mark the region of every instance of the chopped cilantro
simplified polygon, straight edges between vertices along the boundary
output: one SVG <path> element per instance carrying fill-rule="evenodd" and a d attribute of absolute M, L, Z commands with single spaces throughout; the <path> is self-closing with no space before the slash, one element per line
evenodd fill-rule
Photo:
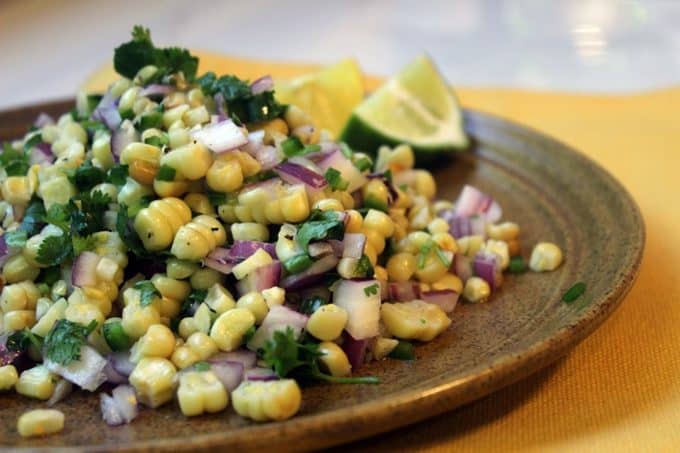
<path fill-rule="evenodd" d="M 167 134 L 165 133 L 160 134 L 162 135 L 157 135 L 148 137 L 144 139 L 144 143 L 147 144 L 161 148 L 168 145 L 169 143 L 169 138 Z"/>
<path fill-rule="evenodd" d="M 69 205 L 59 204 L 52 204 L 44 216 L 44 220 L 48 223 L 59 227 L 64 231 L 68 231 L 69 229 L 71 217 L 71 210 Z"/>
<path fill-rule="evenodd" d="M 106 181 L 117 186 L 123 186 L 126 182 L 128 175 L 128 165 L 121 165 L 117 164 L 110 168 L 107 172 Z"/>
<path fill-rule="evenodd" d="M 377 295 L 380 289 L 380 287 L 379 283 L 375 283 L 371 285 L 366 287 L 365 286 L 363 290 L 366 296 L 369 297 L 372 295 Z"/>
<path fill-rule="evenodd" d="M 167 165 L 161 165 L 157 174 L 156 179 L 160 181 L 174 181 L 175 175 L 176 175 L 176 171 L 174 168 Z"/>
<path fill-rule="evenodd" d="M 392 171 L 388 169 L 383 174 L 386 181 L 391 184 L 393 180 L 393 178 Z"/>
<path fill-rule="evenodd" d="M 74 256 L 78 256 L 85 251 L 92 251 L 96 248 L 97 242 L 95 238 L 90 235 L 86 236 L 82 236 L 74 235 L 72 238 L 72 243 Z"/>
<path fill-rule="evenodd" d="M 157 110 L 153 110 L 155 111 L 148 112 L 141 115 L 135 122 L 136 129 L 140 132 L 144 131 L 151 128 L 158 128 L 162 127 L 163 123 L 163 113 Z"/>
<path fill-rule="evenodd" d="M 3 151 L 0 155 L 0 167 L 4 168 L 8 176 L 25 176 L 29 168 L 28 153 L 14 149 L 9 143 L 4 143 L 3 147 Z"/>
<path fill-rule="evenodd" d="M 211 364 L 205 361 L 199 361 L 201 362 L 196 362 L 193 366 L 196 371 L 202 372 L 209 371 L 211 368 Z"/>
<path fill-rule="evenodd" d="M 103 131 L 108 132 L 108 128 L 103 122 L 99 121 L 86 119 L 87 120 L 80 121 L 80 125 L 88 132 L 88 134 L 92 136 L 99 131 Z"/>
<path fill-rule="evenodd" d="M 354 271 L 354 278 L 361 278 L 372 277 L 374 273 L 374 270 L 369 258 L 364 254 L 359 260 L 356 265 Z"/>
<path fill-rule="evenodd" d="M 255 326 L 253 325 L 244 333 L 242 342 L 245 344 L 249 343 L 252 338 L 257 330 Z"/>
<path fill-rule="evenodd" d="M 367 157 L 363 157 L 354 162 L 355 167 L 359 169 L 362 172 L 369 170 L 371 170 L 373 165 L 372 161 L 368 158 Z"/>
<path fill-rule="evenodd" d="M 135 114 L 133 110 L 130 108 L 123 110 L 119 113 L 121 117 L 122 120 L 132 120 L 135 118 Z"/>
<path fill-rule="evenodd" d="M 312 314 L 324 305 L 328 304 L 328 301 L 321 296 L 315 295 L 316 296 L 309 297 L 303 300 L 300 305 L 299 310 L 302 314 L 310 315 Z"/>
<path fill-rule="evenodd" d="M 71 209 L 71 227 L 73 233 L 85 236 L 100 231 L 105 230 L 104 219 L 104 214 L 108 208 L 109 203 L 111 203 L 111 198 L 106 194 L 100 191 L 87 192 L 82 193 L 76 198 L 80 203 L 80 209 L 76 204 L 73 199 L 68 203 Z"/>
<path fill-rule="evenodd" d="M 38 233 L 44 224 L 45 209 L 42 200 L 37 198 L 33 198 L 26 209 L 19 229 L 26 231 L 28 236 L 32 236 Z"/>
<path fill-rule="evenodd" d="M 61 279 L 61 270 L 60 266 L 54 266 L 42 269 L 40 274 L 38 280 L 49 286 L 51 286 L 56 282 Z"/>
<path fill-rule="evenodd" d="M 314 262 L 307 253 L 302 253 L 285 260 L 282 264 L 285 270 L 290 274 L 297 274 L 304 271 L 311 266 Z"/>
<path fill-rule="evenodd" d="M 438 244 L 431 240 L 429 240 L 422 246 L 421 246 L 418 257 L 417 264 L 418 269 L 423 269 L 425 265 L 426 259 L 430 252 L 434 251 L 436 255 L 445 267 L 449 268 L 451 265 L 451 261 L 445 254 L 441 249 Z"/>
<path fill-rule="evenodd" d="M 277 173 L 272 170 L 264 170 L 266 171 L 261 171 L 253 175 L 244 178 L 243 182 L 245 185 L 264 181 L 278 176 Z"/>
<path fill-rule="evenodd" d="M 206 194 L 211 205 L 214 206 L 219 206 L 225 204 L 237 204 L 237 196 L 234 194 L 229 194 L 211 191 L 207 191 Z"/>
<path fill-rule="evenodd" d="M 120 204 L 117 215 L 116 226 L 116 231 L 129 250 L 138 256 L 147 256 L 148 254 L 135 230 L 132 229 L 129 224 L 128 207 L 124 204 Z"/>
<path fill-rule="evenodd" d="M 334 168 L 330 167 L 325 171 L 324 177 L 333 191 L 343 191 L 347 189 L 349 185 L 349 181 L 343 179 L 341 173 Z"/>
<path fill-rule="evenodd" d="M 586 288 L 586 284 L 583 282 L 579 282 L 574 284 L 570 289 L 566 291 L 561 300 L 566 303 L 570 303 L 578 299 L 585 292 Z"/>
<path fill-rule="evenodd" d="M 128 78 L 134 78 L 140 69 L 149 65 L 154 65 L 159 69 L 153 79 L 160 80 L 166 76 L 181 72 L 188 81 L 194 81 L 198 64 L 198 58 L 190 54 L 188 50 L 175 47 L 163 48 L 156 48 L 152 42 L 149 29 L 136 25 L 132 32 L 132 40 L 121 45 L 114 50 L 114 68 L 121 75 Z"/>
<path fill-rule="evenodd" d="M 320 151 L 321 147 L 317 144 L 303 145 L 298 137 L 292 136 L 281 142 L 280 146 L 283 153 L 286 157 L 302 156 L 311 153 Z"/>
<path fill-rule="evenodd" d="M 194 312 L 202 302 L 204 302 L 207 296 L 207 290 L 200 290 L 194 289 L 188 296 L 183 303 L 180 310 L 179 319 L 189 316 L 193 316 Z"/>
<path fill-rule="evenodd" d="M 302 246 L 303 250 L 307 250 L 308 244 L 313 241 L 317 241 L 331 239 L 342 239 L 344 232 L 344 223 L 340 220 L 338 220 L 336 215 L 336 219 L 312 220 L 306 222 L 301 225 L 298 230 L 295 238 L 298 243 Z"/>
<path fill-rule="evenodd" d="M 72 243 L 66 232 L 60 235 L 49 236 L 43 239 L 39 247 L 36 261 L 41 264 L 48 266 L 55 266 L 60 264 L 71 257 L 72 251 Z"/>
<path fill-rule="evenodd" d="M 85 161 L 82 165 L 75 169 L 70 169 L 66 172 L 69 180 L 77 187 L 79 191 L 87 191 L 99 184 L 105 181 L 106 173 L 101 169 L 92 165 L 92 161 Z"/>
<path fill-rule="evenodd" d="M 526 272 L 528 268 L 526 264 L 521 256 L 516 256 L 511 258 L 509 263 L 508 270 L 510 273 L 517 274 Z"/>
<path fill-rule="evenodd" d="M 14 332 L 7 337 L 6 344 L 7 350 L 14 352 L 22 352 L 26 351 L 31 347 L 38 351 L 42 350 L 43 338 L 35 334 L 30 329 L 23 329 Z"/>
<path fill-rule="evenodd" d="M 27 155 L 32 148 L 39 144 L 43 142 L 41 133 L 39 132 L 34 132 L 26 139 L 23 146 L 24 154 Z"/>
<path fill-rule="evenodd" d="M 28 238 L 27 232 L 23 230 L 18 229 L 13 231 L 8 231 L 4 233 L 4 240 L 8 247 L 15 249 L 20 249 L 24 247 Z"/>
<path fill-rule="evenodd" d="M 94 319 L 87 326 L 64 319 L 59 319 L 54 325 L 45 338 L 44 345 L 44 352 L 47 359 L 62 365 L 68 365 L 71 361 L 76 361 L 80 359 L 81 348 L 86 344 L 88 335 L 97 327 L 97 323 Z"/>
<path fill-rule="evenodd" d="M 370 209 L 374 209 L 379 210 L 384 212 L 388 212 L 388 205 L 384 202 L 378 198 L 370 194 L 364 200 L 363 204 L 364 208 Z"/>
<path fill-rule="evenodd" d="M 143 307 L 150 305 L 154 302 L 155 299 L 162 297 L 161 294 L 155 286 L 150 280 L 142 280 L 135 283 L 134 288 L 140 292 L 140 305 Z"/>
<path fill-rule="evenodd" d="M 412 343 L 406 341 L 400 340 L 393 350 L 388 354 L 388 357 L 400 360 L 415 360 L 415 349 Z"/>

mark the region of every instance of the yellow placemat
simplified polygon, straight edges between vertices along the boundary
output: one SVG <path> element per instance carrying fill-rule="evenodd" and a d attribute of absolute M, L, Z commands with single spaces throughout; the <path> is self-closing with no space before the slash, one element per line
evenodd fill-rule
<path fill-rule="evenodd" d="M 476 89 L 458 88 L 457 92 L 463 105 L 505 117 L 530 126 L 574 146 L 604 166 L 623 183 L 640 205 L 647 228 L 647 243 L 638 280 L 621 306 L 605 324 L 564 359 L 546 370 L 471 405 L 422 423 L 355 444 L 352 448 L 373 450 L 377 447 L 400 451 L 405 447 L 431 451 L 649 451 L 680 451 L 680 274 L 680 200 L 680 88 L 623 96 L 561 94 L 499 89 Z M 314 65 L 272 63 L 201 53 L 201 71 L 213 70 L 217 73 L 235 73 L 244 78 L 254 79 L 265 73 L 282 78 L 294 77 L 318 67 Z M 112 78 L 105 70 L 89 80 L 87 87 L 102 89 Z M 366 77 L 367 88 L 374 88 L 380 79 Z"/>

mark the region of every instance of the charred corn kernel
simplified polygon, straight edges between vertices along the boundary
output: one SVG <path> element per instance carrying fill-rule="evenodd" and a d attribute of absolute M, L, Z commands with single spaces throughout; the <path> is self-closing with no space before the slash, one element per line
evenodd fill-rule
<path fill-rule="evenodd" d="M 372 348 L 372 352 L 374 360 L 380 360 L 388 356 L 392 351 L 398 345 L 399 341 L 395 339 L 389 338 L 378 337 L 374 342 Z"/>
<path fill-rule="evenodd" d="M 184 279 L 190 277 L 194 272 L 200 268 L 200 265 L 196 263 L 188 261 L 176 259 L 177 258 L 169 258 L 166 264 L 166 273 L 169 278 L 178 279 Z"/>
<path fill-rule="evenodd" d="M 48 334 L 56 321 L 64 318 L 66 309 L 68 306 L 67 300 L 61 298 L 51 305 L 47 311 L 30 330 L 35 334 L 44 337 Z"/>
<path fill-rule="evenodd" d="M 372 179 L 362 187 L 362 193 L 365 204 L 387 208 L 389 203 L 390 197 L 389 191 L 381 179 Z"/>
<path fill-rule="evenodd" d="M 206 184 L 213 190 L 219 192 L 232 192 L 240 188 L 243 184 L 244 175 L 240 164 L 237 159 L 232 158 L 218 157 L 211 165 L 206 174 Z"/>
<path fill-rule="evenodd" d="M 512 257 L 520 255 L 521 251 L 521 246 L 519 240 L 515 239 L 512 240 L 508 241 L 507 242 L 509 255 Z"/>
<path fill-rule="evenodd" d="M 418 266 L 416 268 L 415 275 L 418 280 L 425 283 L 432 283 L 440 279 L 447 273 L 449 266 L 445 265 L 437 254 L 430 252 L 425 258 L 422 267 Z M 446 254 L 451 252 L 442 252 Z"/>
<path fill-rule="evenodd" d="M 120 164 L 129 165 L 135 162 L 140 161 L 148 163 L 153 167 L 159 167 L 161 156 L 161 150 L 159 147 L 139 142 L 133 142 L 124 147 L 120 155 Z"/>
<path fill-rule="evenodd" d="M 394 222 L 386 213 L 374 209 L 370 209 L 363 220 L 363 229 L 368 230 L 373 230 L 377 232 L 385 238 L 392 236 L 394 229 Z"/>
<path fill-rule="evenodd" d="M 248 222 L 241 223 L 233 223 L 230 228 L 232 234 L 233 240 L 258 241 L 266 242 L 269 238 L 269 231 L 266 226 L 258 223 Z"/>
<path fill-rule="evenodd" d="M 168 359 L 162 358 L 155 357 L 151 358 L 142 358 L 137 364 L 129 377 L 130 384 L 134 387 L 140 402 L 152 408 L 156 408 L 165 403 L 172 400 L 176 385 L 176 370 L 173 364 Z"/>
<path fill-rule="evenodd" d="M 134 227 L 143 243 L 145 248 L 150 251 L 159 251 L 164 249 L 171 245 L 176 234 L 180 228 L 191 220 L 191 211 L 184 201 L 177 198 L 169 197 L 151 202 L 149 206 L 139 211 L 134 222 Z"/>
<path fill-rule="evenodd" d="M 64 316 L 67 320 L 84 325 L 89 325 L 90 322 L 95 321 L 99 327 L 104 324 L 105 318 L 99 308 L 93 304 L 87 303 L 79 303 L 77 304 L 69 304 L 65 311 Z"/>
<path fill-rule="evenodd" d="M 240 280 L 244 278 L 253 271 L 258 268 L 273 262 L 273 260 L 269 254 L 263 249 L 258 249 L 255 253 L 240 263 L 233 267 L 232 272 L 236 279 Z"/>
<path fill-rule="evenodd" d="M 322 355 L 319 358 L 320 365 L 323 369 L 333 376 L 339 377 L 348 376 L 351 372 L 351 366 L 345 352 L 335 343 L 328 341 L 324 341 L 319 344 L 318 352 Z"/>
<path fill-rule="evenodd" d="M 0 391 L 4 391 L 12 389 L 18 381 L 18 374 L 16 368 L 10 364 L 11 365 L 0 366 Z"/>
<path fill-rule="evenodd" d="M 153 184 L 153 188 L 155 192 L 158 196 L 162 198 L 173 197 L 178 197 L 184 194 L 188 190 L 189 186 L 188 181 L 177 181 L 179 180 L 171 181 L 161 181 L 157 179 L 154 179 Z"/>
<path fill-rule="evenodd" d="M 414 187 L 417 193 L 429 199 L 432 199 L 436 193 L 436 184 L 431 174 L 426 170 L 415 170 L 415 176 Z"/>
<path fill-rule="evenodd" d="M 282 305 L 285 301 L 285 289 L 278 287 L 271 287 L 273 288 L 266 289 L 262 291 L 262 295 L 264 298 L 267 305 L 270 309 L 275 306 Z"/>
<path fill-rule="evenodd" d="M 388 260 L 386 266 L 389 278 L 389 280 L 394 281 L 401 282 L 410 280 L 416 270 L 417 262 L 416 258 L 413 254 L 406 252 L 402 252 L 391 256 Z"/>
<path fill-rule="evenodd" d="M 345 228 L 345 232 L 350 233 L 359 233 L 363 225 L 363 219 L 361 215 L 358 211 L 351 209 L 353 210 L 347 210 L 346 213 L 348 217 L 346 226 Z"/>
<path fill-rule="evenodd" d="M 529 267 L 536 272 L 551 271 L 559 267 L 562 261 L 562 252 L 560 248 L 553 243 L 545 242 L 540 242 L 534 246 L 530 258 Z"/>
<path fill-rule="evenodd" d="M 125 307 L 122 314 L 122 325 L 123 329 L 127 335 L 134 339 L 138 339 L 144 335 L 151 325 L 160 324 L 160 314 L 158 310 L 153 304 L 141 307 L 139 291 L 132 288 L 129 288 L 124 291 L 123 295 L 125 302 Z"/>
<path fill-rule="evenodd" d="M 304 252 L 303 251 L 299 244 L 294 240 L 297 230 L 293 225 L 285 224 L 280 227 L 277 241 L 275 246 L 277 258 L 283 262 Z"/>
<path fill-rule="evenodd" d="M 204 303 L 209 309 L 219 315 L 235 307 L 236 305 L 233 297 L 229 291 L 217 282 L 216 284 L 212 285 L 208 291 Z"/>
<path fill-rule="evenodd" d="M 486 228 L 487 235 L 492 239 L 506 241 L 506 242 L 518 238 L 520 230 L 518 225 L 513 222 L 504 222 L 499 224 L 488 224 Z"/>
<path fill-rule="evenodd" d="M 199 330 L 193 317 L 186 317 L 181 320 L 178 327 L 178 332 L 182 338 L 186 339 L 194 333 L 199 331 Z"/>
<path fill-rule="evenodd" d="M 183 115 L 190 109 L 190 106 L 186 104 L 181 104 L 166 110 L 163 113 L 163 125 L 168 128 L 177 121 L 182 119 Z"/>
<path fill-rule="evenodd" d="M 446 314 L 439 306 L 419 300 L 415 300 L 410 302 L 381 304 L 381 319 L 390 333 L 397 338 L 406 339 L 414 339 L 422 341 L 430 341 L 443 332 L 452 323 Z"/>
<path fill-rule="evenodd" d="M 427 227 L 428 231 L 432 234 L 443 233 L 449 233 L 449 224 L 442 218 L 435 218 L 429 223 Z"/>
<path fill-rule="evenodd" d="M 491 290 L 489 284 L 484 280 L 478 277 L 471 277 L 466 280 L 462 294 L 464 298 L 470 302 L 476 303 L 479 302 L 485 302 L 491 294 Z"/>
<path fill-rule="evenodd" d="M 496 255 L 499 259 L 502 269 L 506 269 L 509 265 L 510 258 L 508 246 L 506 242 L 499 240 L 488 239 L 482 249 L 492 253 Z"/>
<path fill-rule="evenodd" d="M 312 209 L 317 209 L 323 211 L 344 211 L 344 206 L 338 199 L 325 198 L 315 202 Z"/>
<path fill-rule="evenodd" d="M 239 347 L 242 343 L 243 337 L 248 330 L 255 325 L 255 317 L 250 310 L 239 308 L 235 308 L 220 315 L 214 322 L 210 332 L 210 336 L 222 351 L 232 351 Z"/>
<path fill-rule="evenodd" d="M 184 369 L 194 364 L 200 360 L 198 354 L 192 349 L 186 346 L 180 346 L 176 347 L 171 357 L 172 363 L 179 369 Z"/>
<path fill-rule="evenodd" d="M 168 165 L 176 170 L 176 176 L 181 179 L 196 180 L 205 177 L 213 162 L 212 154 L 208 148 L 198 142 L 188 144 L 172 150 L 161 157 L 160 161 L 161 165 Z"/>
<path fill-rule="evenodd" d="M 191 348 L 198 356 L 200 360 L 205 360 L 218 352 L 218 347 L 215 341 L 208 335 L 202 332 L 195 332 L 186 339 L 185 346 Z"/>
<path fill-rule="evenodd" d="M 191 210 L 193 212 L 200 214 L 208 215 L 212 216 L 216 215 L 215 210 L 210 201 L 207 195 L 202 193 L 190 193 L 184 196 L 184 200 Z"/>
<path fill-rule="evenodd" d="M 298 412 L 301 402 L 301 390 L 294 379 L 283 379 L 272 381 L 243 381 L 232 393 L 232 404 L 236 412 L 242 416 L 257 421 L 264 421 L 273 420 L 280 421 L 288 419 Z"/>
<path fill-rule="evenodd" d="M 364 225 L 361 232 L 366 236 L 367 244 L 370 244 L 376 252 L 377 254 L 381 254 L 384 250 L 385 246 L 385 239 L 383 235 L 378 231 L 374 229 L 369 229 Z"/>
<path fill-rule="evenodd" d="M 57 375 L 53 374 L 44 365 L 39 365 L 26 370 L 21 373 L 18 380 L 15 385 L 16 392 L 22 395 L 33 398 L 43 400 L 47 400 L 52 396 L 57 380 Z"/>
<path fill-rule="evenodd" d="M 479 235 L 474 235 L 470 236 L 465 236 L 458 239 L 457 240 L 458 251 L 462 253 L 467 256 L 472 257 L 481 249 L 484 243 L 483 237 Z"/>
<path fill-rule="evenodd" d="M 249 292 L 240 297 L 236 303 L 236 307 L 249 310 L 255 316 L 255 323 L 259 325 L 264 319 L 269 311 L 269 308 L 264 298 L 260 292 Z"/>
<path fill-rule="evenodd" d="M 190 282 L 191 286 L 195 289 L 202 290 L 207 290 L 211 287 L 216 284 L 221 284 L 224 280 L 224 275 L 215 270 L 210 268 L 203 268 L 197 270 L 192 274 L 190 278 Z"/>
<path fill-rule="evenodd" d="M 205 257 L 213 250 L 217 247 L 223 245 L 226 241 L 226 233 L 221 223 L 216 219 L 207 215 L 199 215 L 178 229 L 173 241 L 171 249 L 171 253 L 179 259 L 193 261 L 197 261 Z"/>
<path fill-rule="evenodd" d="M 2 271 L 5 283 L 11 284 L 27 280 L 34 281 L 38 276 L 40 272 L 40 268 L 30 265 L 25 256 L 19 254 L 8 259 L 5 264 Z"/>
<path fill-rule="evenodd" d="M 33 191 L 29 183 L 29 179 L 24 176 L 10 176 L 2 183 L 1 190 L 3 199 L 14 205 L 25 205 L 30 201 Z"/>
<path fill-rule="evenodd" d="M 463 287 L 463 282 L 458 276 L 448 273 L 436 281 L 431 284 L 431 290 L 452 290 L 458 293 L 458 294 L 462 293 Z"/>
<path fill-rule="evenodd" d="M 193 416 L 200 415 L 204 413 L 215 413 L 224 410 L 228 404 L 228 394 L 222 383 L 212 371 L 190 371 L 183 373 L 180 377 L 180 381 L 177 393 L 177 397 L 181 411 L 186 416 Z"/>
<path fill-rule="evenodd" d="M 209 122 L 210 120 L 210 114 L 204 105 L 201 105 L 190 109 L 183 114 L 182 119 L 187 126 L 191 128 L 193 126 Z"/>
<path fill-rule="evenodd" d="M 169 358 L 173 354 L 175 343 L 175 338 L 173 332 L 167 327 L 161 324 L 156 324 L 149 327 L 145 334 L 134 344 L 131 350 L 130 360 L 134 363 L 138 363 L 142 358 L 153 357 Z"/>
<path fill-rule="evenodd" d="M 318 339 L 324 341 L 330 341 L 334 340 L 340 336 L 348 320 L 348 315 L 346 310 L 333 304 L 328 304 L 322 306 L 313 313 L 309 318 L 305 330 Z"/>
<path fill-rule="evenodd" d="M 374 267 L 374 278 L 381 281 L 386 282 L 388 279 L 388 274 L 387 269 L 383 267 L 378 265 Z"/>
<path fill-rule="evenodd" d="M 53 409 L 36 409 L 24 413 L 18 418 L 17 425 L 17 430 L 21 437 L 30 437 L 47 435 L 56 433 L 62 431 L 64 426 L 64 415 L 61 411 Z"/>
<path fill-rule="evenodd" d="M 30 328 L 36 323 L 35 310 L 13 310 L 15 311 L 5 312 L 3 318 L 3 323 L 4 331 L 7 332 L 22 330 L 26 328 Z"/>
<path fill-rule="evenodd" d="M 438 245 L 441 250 L 455 253 L 459 249 L 455 239 L 447 232 L 443 233 L 436 233 L 432 235 L 432 240 Z"/>
<path fill-rule="evenodd" d="M 154 181 L 159 168 L 150 163 L 140 160 L 135 160 L 129 164 L 128 170 L 130 177 L 137 181 L 139 183 L 146 186 L 153 186 Z"/>

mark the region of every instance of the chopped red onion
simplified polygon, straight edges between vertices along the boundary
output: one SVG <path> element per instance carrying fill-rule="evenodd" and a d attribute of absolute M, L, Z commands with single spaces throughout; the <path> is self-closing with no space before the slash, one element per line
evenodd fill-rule
<path fill-rule="evenodd" d="M 272 91 L 274 87 L 274 81 L 270 75 L 266 75 L 254 81 L 250 86 L 253 95 L 257 95 L 267 91 Z"/>
<path fill-rule="evenodd" d="M 453 311 L 459 298 L 459 293 L 453 290 L 447 289 L 445 290 L 435 290 L 423 292 L 421 293 L 420 297 L 423 301 L 437 305 L 445 312 L 449 313 Z"/>
<path fill-rule="evenodd" d="M 102 413 L 102 417 L 108 425 L 113 426 L 131 422 L 138 414 L 138 409 L 137 398 L 133 388 L 127 385 L 121 385 L 113 389 L 111 397 L 105 393 L 100 393 L 100 405 Z"/>
<path fill-rule="evenodd" d="M 281 179 L 290 184 L 294 184 L 303 183 L 315 189 L 320 189 L 327 186 L 327 182 L 324 176 L 305 167 L 305 166 L 289 161 L 276 165 L 275 170 L 281 178 Z"/>
<path fill-rule="evenodd" d="M 221 119 L 227 119 L 226 104 L 223 94 L 220 91 L 214 95 L 215 104 L 216 106 L 216 110 Z"/>
<path fill-rule="evenodd" d="M 93 391 L 106 381 L 106 377 L 103 371 L 106 366 L 107 362 L 96 350 L 89 346 L 82 346 L 79 360 L 73 361 L 66 365 L 51 361 L 48 357 L 43 363 L 48 370 L 59 375 L 86 390 Z"/>
<path fill-rule="evenodd" d="M 266 381 L 279 380 L 279 376 L 271 369 L 267 368 L 257 367 L 246 371 L 244 376 L 244 380 L 249 381 Z"/>
<path fill-rule="evenodd" d="M 289 308 L 284 306 L 273 306 L 270 310 L 260 326 L 247 344 L 248 349 L 255 351 L 263 347 L 267 341 L 271 339 L 274 331 L 284 331 L 290 327 L 293 331 L 296 338 L 300 334 L 302 330 L 306 325 L 308 317 Z"/>
<path fill-rule="evenodd" d="M 276 251 L 275 244 L 271 243 L 256 241 L 236 240 L 229 251 L 229 260 L 239 262 L 246 259 L 256 252 L 258 249 L 262 249 L 269 254 L 272 258 L 276 258 Z"/>
<path fill-rule="evenodd" d="M 240 384 L 244 377 L 244 367 L 242 363 L 236 362 L 211 362 L 211 370 L 218 378 L 228 392 L 233 391 Z"/>
<path fill-rule="evenodd" d="M 260 292 L 278 285 L 278 283 L 281 277 L 282 269 L 281 263 L 278 260 L 268 264 L 257 268 L 236 284 L 240 295 L 244 295 L 250 292 Z"/>
<path fill-rule="evenodd" d="M 51 396 L 47 402 L 47 405 L 51 407 L 63 400 L 72 392 L 73 388 L 72 383 L 64 379 L 60 379 L 55 386 L 54 390 Z"/>
<path fill-rule="evenodd" d="M 130 361 L 130 353 L 127 351 L 123 351 L 119 352 L 114 352 L 109 354 L 107 358 L 112 367 L 114 371 L 126 377 L 128 377 L 132 372 L 134 370 L 135 364 Z"/>
<path fill-rule="evenodd" d="M 254 157 L 259 161 L 263 170 L 271 170 L 282 161 L 284 157 L 281 151 L 277 148 L 273 146 L 263 146 L 257 150 Z"/>
<path fill-rule="evenodd" d="M 138 93 L 138 96 L 145 96 L 151 98 L 156 98 L 163 97 L 175 91 L 175 87 L 171 85 L 157 84 L 151 84 L 141 89 Z"/>
<path fill-rule="evenodd" d="M 0 336 L 0 366 L 11 365 L 21 356 L 25 354 L 23 352 L 11 351 L 6 347 L 6 343 L 9 333 L 6 333 Z"/>
<path fill-rule="evenodd" d="M 123 424 L 123 419 L 117 404 L 114 399 L 110 396 L 104 393 L 100 393 L 100 407 L 103 419 L 107 425 L 111 426 L 115 426 Z"/>
<path fill-rule="evenodd" d="M 243 365 L 244 369 L 249 369 L 254 367 L 256 363 L 257 357 L 255 353 L 251 351 L 247 350 L 239 350 L 228 352 L 220 352 L 212 356 L 208 360 L 208 362 L 213 363 L 230 362 L 234 362 L 239 363 Z"/>
<path fill-rule="evenodd" d="M 10 249 L 7 244 L 3 233 L 1 236 L 0 234 L 0 267 L 4 265 L 7 260 L 11 257 Z"/>
<path fill-rule="evenodd" d="M 342 346 L 343 351 L 345 352 L 353 370 L 358 369 L 364 363 L 369 339 L 363 339 L 359 340 L 354 338 L 351 334 L 346 334 L 343 341 Z"/>
<path fill-rule="evenodd" d="M 50 125 L 54 125 L 55 123 L 54 119 L 49 115 L 43 112 L 41 112 L 36 119 L 34 123 L 34 126 L 38 128 L 42 128 L 42 127 Z"/>
<path fill-rule="evenodd" d="M 334 268 L 337 264 L 339 260 L 335 255 L 328 255 L 316 261 L 308 268 L 300 273 L 288 276 L 281 281 L 281 286 L 288 290 L 295 290 L 304 288 L 316 282 L 323 277 L 324 273 Z"/>
<path fill-rule="evenodd" d="M 232 272 L 234 265 L 233 263 L 229 263 L 216 260 L 209 257 L 207 257 L 202 260 L 202 264 L 206 267 L 213 269 L 225 275 L 229 275 Z"/>
<path fill-rule="evenodd" d="M 132 123 L 127 120 L 121 124 L 121 127 L 113 131 L 111 139 L 111 151 L 115 161 L 118 162 L 120 156 L 124 148 L 129 144 L 139 140 L 139 135 L 132 124 Z"/>
<path fill-rule="evenodd" d="M 484 251 L 480 251 L 475 255 L 473 264 L 474 268 L 474 273 L 488 283 L 492 291 L 494 291 L 502 284 L 502 272 L 498 256 L 493 253 Z"/>
<path fill-rule="evenodd" d="M 455 213 L 460 216 L 469 217 L 475 214 L 483 215 L 488 222 L 493 223 L 501 219 L 502 214 L 502 210 L 498 204 L 488 195 L 473 186 L 465 185 L 455 205 Z"/>
<path fill-rule="evenodd" d="M 257 150 L 264 146 L 263 142 L 265 133 L 264 130 L 256 130 L 248 133 L 248 143 L 241 148 L 244 151 L 255 157 Z"/>
<path fill-rule="evenodd" d="M 324 175 L 328 168 L 333 168 L 341 173 L 343 179 L 349 182 L 347 191 L 351 193 L 365 184 L 366 178 L 347 157 L 344 156 L 340 149 L 335 149 L 320 159 L 317 164 Z"/>
<path fill-rule="evenodd" d="M 72 285 L 80 287 L 96 287 L 98 281 L 96 273 L 96 266 L 100 259 L 99 255 L 93 252 L 85 251 L 80 254 L 73 263 L 72 280 Z"/>
<path fill-rule="evenodd" d="M 102 121 L 107 126 L 109 130 L 113 131 L 117 129 L 121 123 L 122 119 L 116 104 L 116 97 L 115 99 L 109 90 L 104 95 L 91 115 L 94 120 Z"/>
<path fill-rule="evenodd" d="M 342 243 L 343 247 L 342 257 L 359 259 L 362 257 L 364 248 L 366 243 L 366 236 L 361 233 L 345 233 Z"/>
<path fill-rule="evenodd" d="M 118 372 L 113 366 L 112 362 L 109 356 L 109 359 L 103 371 L 106 377 L 106 382 L 116 384 L 120 384 L 127 383 L 128 379 L 127 375 L 124 375 Z"/>
<path fill-rule="evenodd" d="M 379 331 L 381 296 L 378 280 L 365 279 L 367 280 L 341 280 L 337 285 L 334 291 L 333 298 L 333 303 L 346 310 L 348 314 L 348 320 L 345 329 L 352 337 L 358 340 L 370 338 L 378 335 Z"/>
<path fill-rule="evenodd" d="M 403 282 L 390 282 L 388 285 L 388 294 L 389 300 L 396 301 L 408 302 L 418 298 L 420 293 L 418 284 L 412 281 L 405 281 Z"/>
<path fill-rule="evenodd" d="M 248 143 L 248 139 L 247 134 L 244 129 L 239 127 L 230 119 L 226 119 L 218 123 L 205 126 L 203 128 L 192 131 L 190 136 L 204 145 L 214 152 L 219 154 L 236 149 Z"/>
<path fill-rule="evenodd" d="M 308 248 L 308 252 L 309 256 L 313 258 L 317 258 L 332 254 L 334 254 L 334 249 L 330 242 L 331 241 L 319 241 L 321 242 L 316 242 L 309 244 Z"/>
<path fill-rule="evenodd" d="M 455 253 L 450 270 L 462 280 L 465 281 L 474 275 L 473 259 L 467 256 L 460 253 Z"/>
<path fill-rule="evenodd" d="M 54 162 L 55 158 L 50 145 L 46 143 L 41 143 L 33 147 L 29 158 L 29 162 L 31 165 L 40 164 L 38 165 L 46 164 L 50 164 Z"/>

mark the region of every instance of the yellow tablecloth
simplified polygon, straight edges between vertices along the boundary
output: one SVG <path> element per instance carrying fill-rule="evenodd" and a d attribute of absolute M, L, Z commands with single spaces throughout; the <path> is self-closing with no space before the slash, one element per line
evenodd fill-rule
<path fill-rule="evenodd" d="M 459 88 L 457 92 L 464 106 L 492 113 L 530 126 L 572 145 L 603 165 L 630 191 L 642 210 L 647 228 L 647 243 L 638 280 L 621 306 L 606 323 L 557 364 L 527 379 L 468 406 L 416 425 L 354 444 L 353 448 L 371 450 L 382 448 L 400 451 L 407 447 L 424 451 L 652 451 L 680 451 L 680 275 L 680 216 L 680 88 L 623 96 L 560 94 L 516 90 Z M 315 65 L 279 64 L 201 54 L 201 70 L 213 70 L 218 73 L 234 73 L 253 80 L 266 72 L 283 79 L 316 69 Z M 105 86 L 106 74 L 102 73 L 90 81 L 90 86 Z M 366 78 L 367 88 L 376 87 L 378 79 Z"/>

